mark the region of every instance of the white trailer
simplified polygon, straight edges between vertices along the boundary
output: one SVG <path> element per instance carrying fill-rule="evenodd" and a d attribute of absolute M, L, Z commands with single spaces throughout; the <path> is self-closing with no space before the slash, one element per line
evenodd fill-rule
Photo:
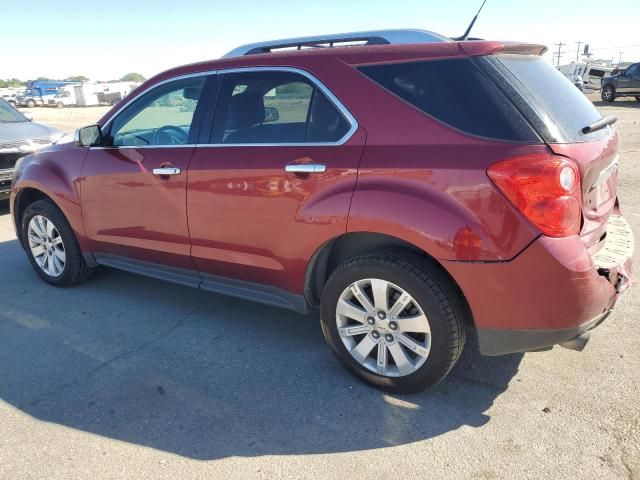
<path fill-rule="evenodd" d="M 115 105 L 117 103 L 141 84 L 133 82 L 111 82 L 102 84 L 102 90 L 97 94 L 98 100 L 101 104 Z"/>
<path fill-rule="evenodd" d="M 559 66 L 558 70 L 562 73 L 579 88 L 583 91 L 599 90 L 601 85 L 601 79 L 610 75 L 614 69 L 612 66 L 601 63 L 589 62 L 571 62 L 570 64 Z"/>
<path fill-rule="evenodd" d="M 123 98 L 139 85 L 139 83 L 125 82 L 86 82 L 80 85 L 62 87 L 59 94 L 49 101 L 49 106 L 86 106 L 113 105 Z"/>

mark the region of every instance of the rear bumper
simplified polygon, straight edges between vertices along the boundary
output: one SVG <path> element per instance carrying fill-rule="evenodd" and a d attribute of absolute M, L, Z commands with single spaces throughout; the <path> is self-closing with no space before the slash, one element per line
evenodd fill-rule
<path fill-rule="evenodd" d="M 549 350 L 555 345 L 561 344 L 572 340 L 581 335 L 594 329 L 606 320 L 611 313 L 610 310 L 583 324 L 573 328 L 553 330 L 507 330 L 477 329 L 480 354 L 487 356 L 497 356 L 512 353 Z"/>
<path fill-rule="evenodd" d="M 445 262 L 445 266 L 460 286 L 470 306 L 478 333 L 480 352 L 485 355 L 496 355 L 546 349 L 554 345 L 566 342 L 596 327 L 606 319 L 613 309 L 621 293 L 633 283 L 632 244 L 617 262 L 603 267 L 597 255 L 590 254 L 578 236 L 558 239 L 541 236 L 512 261 L 491 263 Z"/>

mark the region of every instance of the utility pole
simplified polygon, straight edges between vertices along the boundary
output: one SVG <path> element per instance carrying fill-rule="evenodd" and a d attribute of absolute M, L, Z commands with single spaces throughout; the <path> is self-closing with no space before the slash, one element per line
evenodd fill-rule
<path fill-rule="evenodd" d="M 618 64 L 622 63 L 622 57 L 623 53 L 621 50 L 619 53 L 619 60 Z"/>
<path fill-rule="evenodd" d="M 579 41 L 575 43 L 577 44 L 576 58 L 576 63 L 579 62 L 580 49 L 581 45 L 584 42 Z"/>
<path fill-rule="evenodd" d="M 561 50 L 564 45 L 566 45 L 565 43 L 561 42 L 557 43 L 554 43 L 554 46 L 557 46 L 557 52 L 553 55 L 557 57 L 557 64 L 559 67 L 561 57 L 565 52 Z"/>

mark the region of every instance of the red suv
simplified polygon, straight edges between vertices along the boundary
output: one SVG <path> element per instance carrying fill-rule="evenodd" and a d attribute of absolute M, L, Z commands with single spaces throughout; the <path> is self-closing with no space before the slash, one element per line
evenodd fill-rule
<path fill-rule="evenodd" d="M 10 195 L 16 230 L 32 265 L 42 280 L 60 287 L 84 281 L 98 264 L 306 313 L 318 309 L 327 342 L 350 371 L 375 386 L 394 392 L 418 391 L 442 380 L 460 357 L 467 338 L 477 339 L 481 354 L 492 355 L 548 349 L 557 344 L 578 350 L 586 343 L 588 332 L 607 318 L 620 294 L 631 282 L 632 232 L 620 213 L 616 192 L 619 140 L 610 117 L 603 118 L 576 88 L 541 57 L 544 46 L 486 41 L 453 41 L 424 31 L 388 31 L 283 41 L 241 47 L 223 59 L 171 69 L 148 81 L 94 125 L 79 130 L 74 143 L 60 144 L 24 158 L 17 167 Z"/>

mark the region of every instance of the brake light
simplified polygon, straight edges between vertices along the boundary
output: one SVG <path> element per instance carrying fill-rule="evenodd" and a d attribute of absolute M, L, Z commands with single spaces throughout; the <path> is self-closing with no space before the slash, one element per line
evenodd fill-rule
<path fill-rule="evenodd" d="M 545 235 L 553 237 L 565 237 L 579 233 L 581 222 L 581 191 L 579 170 L 574 162 L 566 158 L 547 154 L 516 157 L 491 164 L 487 172 L 492 181 L 515 207 Z"/>

